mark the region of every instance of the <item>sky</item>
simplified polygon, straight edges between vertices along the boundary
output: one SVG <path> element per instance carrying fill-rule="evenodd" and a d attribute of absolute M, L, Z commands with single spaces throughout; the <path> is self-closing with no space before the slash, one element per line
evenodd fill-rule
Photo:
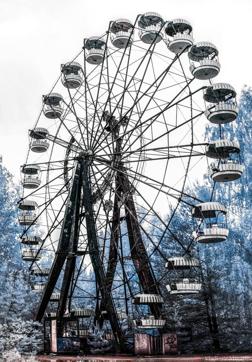
<path fill-rule="evenodd" d="M 110 21 L 119 18 L 127 18 L 133 21 L 137 15 L 150 11 L 159 12 L 165 20 L 180 18 L 188 19 L 193 24 L 195 41 L 210 41 L 218 47 L 220 54 L 221 72 L 216 80 L 230 83 L 234 86 L 239 94 L 245 84 L 252 85 L 252 68 L 251 31 L 252 0 L 213 0 L 209 1 L 199 0 L 154 1 L 146 0 L 109 1 L 61 0 L 0 0 L 0 112 L 0 153 L 3 157 L 3 163 L 14 175 L 17 180 L 20 176 L 19 169 L 20 165 L 24 164 L 28 147 L 28 129 L 32 129 L 41 108 L 41 96 L 49 91 L 59 74 L 60 64 L 65 63 L 79 52 L 82 46 L 83 38 L 104 33 Z"/>

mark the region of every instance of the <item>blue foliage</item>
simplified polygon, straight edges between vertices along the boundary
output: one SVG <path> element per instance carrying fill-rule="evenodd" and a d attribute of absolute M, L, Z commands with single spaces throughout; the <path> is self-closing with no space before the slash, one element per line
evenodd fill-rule
<path fill-rule="evenodd" d="M 0 360 L 6 353 L 18 351 L 32 352 L 36 351 L 41 341 L 41 336 L 38 328 L 39 324 L 33 322 L 33 309 L 36 298 L 32 292 L 27 268 L 21 257 L 19 236 L 22 231 L 18 223 L 18 213 L 17 202 L 19 198 L 18 193 L 18 189 L 12 181 L 12 177 L 5 167 L 0 164 L 0 228 L 1 232 L 0 237 L 0 303 L 1 307 L 0 314 Z"/>
<path fill-rule="evenodd" d="M 252 345 L 252 339 L 249 333 L 251 328 L 252 300 L 252 252 L 251 247 L 252 229 L 251 225 L 252 205 L 252 186 L 251 182 L 252 174 L 252 151 L 251 147 L 252 137 L 252 128 L 251 124 L 252 114 L 252 89 L 245 87 L 242 91 L 239 104 L 239 111 L 237 121 L 224 126 L 224 138 L 232 139 L 236 139 L 240 142 L 241 155 L 241 159 L 245 166 L 245 170 L 241 178 L 232 182 L 220 183 L 216 183 L 214 195 L 214 200 L 226 205 L 228 212 L 229 237 L 226 242 L 212 246 L 206 245 L 199 246 L 199 250 L 201 258 L 205 264 L 209 274 L 215 301 L 217 316 L 219 320 L 219 326 L 221 333 L 229 339 L 229 342 L 224 343 L 227 349 L 235 349 L 235 343 L 238 350 L 245 349 L 250 350 Z M 218 127 L 208 127 L 206 134 L 207 140 L 214 140 L 220 137 Z M 197 185 L 197 195 L 204 200 L 209 200 L 209 189 L 204 185 Z M 235 336 L 236 342 L 231 339 Z"/>
<path fill-rule="evenodd" d="M 228 222 L 229 234 L 228 239 L 224 242 L 213 244 L 193 244 L 194 254 L 196 249 L 200 259 L 205 292 L 209 297 L 210 307 L 209 312 L 217 321 L 220 345 L 223 350 L 232 351 L 252 350 L 252 335 L 251 331 L 252 323 L 252 253 L 251 245 L 252 233 L 251 221 L 252 209 L 252 147 L 252 128 L 251 124 L 252 114 L 252 88 L 243 88 L 240 99 L 238 117 L 236 121 L 222 127 L 221 134 L 218 126 L 208 126 L 206 133 L 206 140 L 210 142 L 219 139 L 220 137 L 240 141 L 241 159 L 245 166 L 245 170 L 241 178 L 235 181 L 216 183 L 214 187 L 213 200 L 224 204 L 228 211 Z M 206 342 L 210 333 L 207 325 L 199 327 L 196 310 L 200 308 L 200 299 L 177 299 L 173 299 L 167 294 L 167 315 L 174 316 L 168 323 L 174 323 L 176 329 L 178 325 L 192 328 L 193 334 L 201 334 L 201 341 L 195 340 L 195 350 Z M 193 228 L 193 221 L 187 206 L 181 204 L 170 223 L 170 229 L 184 245 L 190 245 Z M 205 177 L 204 182 L 196 182 L 192 190 L 187 190 L 187 193 L 195 195 L 203 201 L 210 201 L 213 187 L 213 181 Z M 167 257 L 184 254 L 184 251 L 168 231 L 162 244 L 162 248 Z M 156 272 L 163 275 L 165 271 L 157 259 L 154 264 Z M 164 286 L 172 276 L 170 272 L 164 279 Z M 193 345 L 193 341 L 184 349 L 188 352 Z M 206 308 L 201 318 L 206 317 Z M 208 345 L 205 350 L 210 350 Z M 196 309 L 192 308 L 195 303 Z M 187 303 L 188 309 L 185 309 Z"/>
<path fill-rule="evenodd" d="M 18 190 L 14 185 L 12 181 L 12 177 L 5 167 L 0 164 L 0 228 L 1 232 L 0 237 L 0 267 L 2 274 L 4 271 L 6 272 L 14 266 L 17 268 L 22 268 L 23 265 L 20 252 L 20 244 L 18 240 L 19 236 L 21 232 L 21 229 L 18 223 L 18 211 L 17 207 L 18 195 Z"/>

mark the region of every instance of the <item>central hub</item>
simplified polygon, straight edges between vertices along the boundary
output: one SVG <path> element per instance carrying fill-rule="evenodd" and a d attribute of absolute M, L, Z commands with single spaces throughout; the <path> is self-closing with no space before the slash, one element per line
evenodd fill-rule
<path fill-rule="evenodd" d="M 80 152 L 78 157 L 81 158 L 87 159 L 90 160 L 92 159 L 94 154 L 92 149 L 87 149 L 87 150 Z"/>

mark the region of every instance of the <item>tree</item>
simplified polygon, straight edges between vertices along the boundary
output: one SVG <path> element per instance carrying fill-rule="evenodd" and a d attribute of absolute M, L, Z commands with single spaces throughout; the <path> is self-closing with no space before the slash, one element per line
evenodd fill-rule
<path fill-rule="evenodd" d="M 166 295 L 166 313 L 168 317 L 168 321 L 171 326 L 191 326 L 193 337 L 191 342 L 183 342 L 183 351 L 188 352 L 194 350 L 205 344 L 206 350 L 210 350 L 211 344 L 207 343 L 211 334 L 217 349 L 219 342 L 221 350 L 232 351 L 252 351 L 252 335 L 251 331 L 252 323 L 252 255 L 251 248 L 252 230 L 251 226 L 252 204 L 252 151 L 251 147 L 252 139 L 252 89 L 245 87 L 242 91 L 239 104 L 239 111 L 237 121 L 224 126 L 221 136 L 230 139 L 238 139 L 241 150 L 241 161 L 246 165 L 242 178 L 236 181 L 215 184 L 213 199 L 227 206 L 228 212 L 229 235 L 227 241 L 221 243 L 209 245 L 195 245 L 202 265 L 202 279 L 204 286 L 203 302 L 200 298 L 178 298 L 174 300 L 171 296 Z M 181 205 L 170 224 L 170 228 L 176 237 L 185 245 L 190 245 L 191 236 L 193 229 L 193 224 L 189 208 Z M 192 190 L 187 190 L 187 194 L 196 194 L 199 199 L 207 201 L 211 198 L 212 187 L 210 178 L 206 177 L 196 182 Z M 167 233 L 162 244 L 164 252 L 168 257 L 179 255 L 184 253 L 172 234 Z M 207 141 L 213 141 L 220 138 L 220 128 L 215 126 L 208 126 L 206 134 Z M 164 275 L 165 271 L 157 259 L 155 265 L 156 273 Z M 172 277 L 171 273 L 167 272 L 167 276 L 162 279 L 163 289 Z M 205 301 L 204 311 L 200 306 Z M 202 323 L 207 317 L 208 323 Z M 198 309 L 199 313 L 194 312 Z"/>
<path fill-rule="evenodd" d="M 18 188 L 14 185 L 11 174 L 0 163 L 0 227 L 1 231 L 0 238 L 0 270 L 1 274 L 0 287 L 0 303 L 1 307 L 0 312 L 0 355 L 6 358 L 6 353 L 10 359 L 11 354 L 16 356 L 20 353 L 35 353 L 41 343 L 41 332 L 38 323 L 33 323 L 33 309 L 36 301 L 36 297 L 31 289 L 31 285 L 27 268 L 21 257 L 19 238 L 21 230 L 18 224 L 17 212 Z"/>
<path fill-rule="evenodd" d="M 218 314 L 219 326 L 223 348 L 230 350 L 251 350 L 252 343 L 251 326 L 251 306 L 252 298 L 251 294 L 252 280 L 251 275 L 252 263 L 251 242 L 252 186 L 250 181 L 252 176 L 252 152 L 251 148 L 252 134 L 251 120 L 252 114 L 252 90 L 246 86 L 242 91 L 239 104 L 239 111 L 237 121 L 225 126 L 223 137 L 231 139 L 238 139 L 241 151 L 241 160 L 244 164 L 245 170 L 241 179 L 232 182 L 222 183 L 217 183 L 215 188 L 214 199 L 224 204 L 228 209 L 229 236 L 227 241 L 209 248 L 200 248 L 201 256 L 204 260 L 208 270 L 212 270 L 211 283 L 215 290 L 215 294 L 214 298 Z M 219 138 L 219 131 L 217 127 L 209 127 L 207 131 L 207 138 L 213 140 Z M 199 187 L 198 190 L 200 196 L 206 192 L 206 187 Z M 216 276 L 212 276 L 214 271 Z"/>

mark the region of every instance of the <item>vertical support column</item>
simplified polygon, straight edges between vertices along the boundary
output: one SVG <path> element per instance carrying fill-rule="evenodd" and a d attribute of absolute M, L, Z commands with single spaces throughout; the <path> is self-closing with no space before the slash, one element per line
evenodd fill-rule
<path fill-rule="evenodd" d="M 63 329 L 63 316 L 66 310 L 66 304 L 70 286 L 74 273 L 76 261 L 76 252 L 78 248 L 78 244 L 80 225 L 81 198 L 82 180 L 82 163 L 78 165 L 79 169 L 78 178 L 73 203 L 73 212 L 71 220 L 71 226 L 72 224 L 69 240 L 68 254 L 67 256 L 64 274 L 61 288 L 60 299 L 58 307 L 58 311 L 57 316 L 60 322 L 58 331 L 59 335 L 62 335 Z"/>
<path fill-rule="evenodd" d="M 120 211 L 118 203 L 118 197 L 116 193 L 114 199 L 113 213 L 111 230 L 110 243 L 108 263 L 107 270 L 105 277 L 106 285 L 107 290 L 111 293 L 114 277 L 117 265 L 118 259 L 118 248 L 119 238 L 120 216 Z M 103 323 L 103 319 L 101 313 L 101 312 L 105 307 L 105 302 L 102 298 L 99 309 L 99 317 L 100 325 L 104 324 Z"/>
<path fill-rule="evenodd" d="M 121 191 L 118 178 L 118 173 L 116 173 L 115 180 L 115 191 L 113 209 L 111 232 L 108 263 L 106 275 L 106 282 L 107 290 L 111 292 L 114 278 L 118 261 L 118 248 L 120 233 L 120 213 L 119 202 L 121 194 Z M 122 138 L 119 138 L 119 127 L 118 125 L 111 129 L 113 141 L 115 141 L 115 163 L 120 163 L 121 157 L 121 152 Z M 99 312 L 103 310 L 104 306 L 104 302 L 102 298 L 100 305 Z M 100 314 L 100 323 L 102 326 L 103 319 Z"/>
<path fill-rule="evenodd" d="M 126 196 L 125 201 L 126 223 L 127 223 L 128 235 L 131 251 L 131 256 L 142 288 L 145 293 L 161 294 L 154 275 L 145 247 L 144 243 L 142 239 L 141 232 L 138 220 L 134 202 L 132 194 L 132 188 L 127 176 L 122 168 L 123 172 L 119 172 L 120 176 L 120 182 L 123 194 Z M 160 317 L 162 313 L 162 308 L 159 304 L 154 304 L 150 306 L 151 311 L 156 318 Z"/>
<path fill-rule="evenodd" d="M 57 249 L 48 279 L 48 281 L 45 287 L 39 307 L 36 316 L 36 320 L 40 321 L 43 317 L 53 291 L 65 262 L 67 256 L 69 252 L 69 244 L 71 236 L 72 230 L 72 219 L 75 212 L 76 202 L 75 204 L 76 193 L 77 193 L 80 174 L 80 164 L 79 161 L 76 165 L 70 192 L 67 202 L 63 221 Z"/>
<path fill-rule="evenodd" d="M 90 256 L 101 295 L 103 301 L 104 301 L 106 310 L 107 310 L 115 340 L 118 351 L 126 351 L 123 332 L 122 331 L 118 321 L 116 310 L 110 290 L 107 288 L 106 279 L 104 268 L 101 258 L 99 248 L 99 244 L 97 238 L 93 210 L 91 183 L 89 171 L 89 160 L 84 158 L 83 161 L 83 205 L 85 209 L 85 214 L 86 226 Z"/>

